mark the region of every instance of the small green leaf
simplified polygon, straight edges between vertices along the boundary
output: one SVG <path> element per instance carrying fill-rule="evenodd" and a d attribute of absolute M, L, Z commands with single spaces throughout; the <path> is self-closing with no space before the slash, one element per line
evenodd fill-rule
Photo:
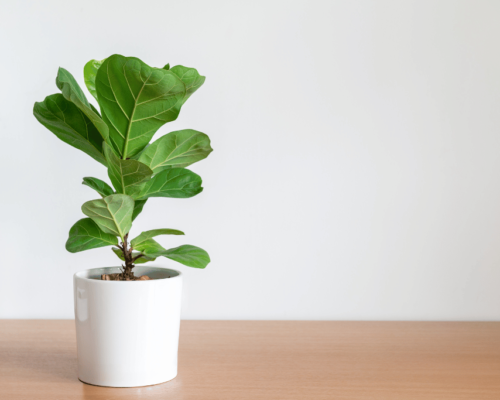
<path fill-rule="evenodd" d="M 182 81 L 185 85 L 186 89 L 186 93 L 183 100 L 182 104 L 184 104 L 191 95 L 202 86 L 205 81 L 205 76 L 201 76 L 196 69 L 183 66 L 179 65 L 171 68 L 170 71 L 177 75 Z"/>
<path fill-rule="evenodd" d="M 148 166 L 136 160 L 122 160 L 116 156 L 114 152 L 110 146 L 105 143 L 103 144 L 104 152 L 108 166 L 108 175 L 114 187 L 118 193 L 127 194 L 134 198 L 138 198 L 138 195 L 143 187 L 145 182 L 152 176 L 153 172 Z"/>
<path fill-rule="evenodd" d="M 150 238 L 141 241 L 133 246 L 135 250 L 137 250 L 149 257 L 155 258 L 163 255 L 166 250 L 157 242 L 154 239 Z"/>
<path fill-rule="evenodd" d="M 132 216 L 132 221 L 134 221 L 138 215 L 142 212 L 144 206 L 147 201 L 147 199 L 143 200 L 135 200 L 134 208 Z"/>
<path fill-rule="evenodd" d="M 105 197 L 115 193 L 114 192 L 113 189 L 105 182 L 97 178 L 89 177 L 84 177 L 83 180 L 82 184 L 87 186 L 93 189 L 99 193 L 102 197 Z"/>
<path fill-rule="evenodd" d="M 152 197 L 190 198 L 201 192 L 204 189 L 201 187 L 202 181 L 201 177 L 189 170 L 181 168 L 173 168 L 164 170 L 157 174 L 150 180 L 146 182 L 141 192 L 137 197 L 137 199 L 144 199 Z"/>
<path fill-rule="evenodd" d="M 95 86 L 95 81 L 98 70 L 102 64 L 106 60 L 97 60 L 93 59 L 86 63 L 84 67 L 84 78 L 86 87 L 93 97 L 97 100 L 97 94 Z"/>
<path fill-rule="evenodd" d="M 189 245 L 184 245 L 174 248 L 166 250 L 157 242 L 154 239 L 150 238 L 137 243 L 134 247 L 134 249 L 138 250 L 149 257 L 155 258 L 163 256 L 183 264 L 190 267 L 199 268 L 205 268 L 210 261 L 210 257 L 206 251 L 195 246 Z"/>
<path fill-rule="evenodd" d="M 170 65 L 168 62 L 163 68 L 163 69 L 168 70 L 170 69 Z"/>
<path fill-rule="evenodd" d="M 105 121 L 109 126 L 110 141 L 120 158 L 125 159 L 132 157 L 143 149 L 149 142 L 157 130 L 166 123 L 175 120 L 179 113 L 186 90 L 185 85 L 172 71 L 156 68 L 152 68 L 137 58 L 131 57 L 125 57 L 115 54 L 106 59 L 97 72 L 96 81 L 97 98 Z"/>
<path fill-rule="evenodd" d="M 73 103 L 65 99 L 62 94 L 55 94 L 47 96 L 43 102 L 36 102 L 34 106 L 33 112 L 38 121 L 57 136 L 60 139 L 66 143 L 84 152 L 102 164 L 107 166 L 102 147 L 102 138 L 96 128 L 81 110 Z"/>
<path fill-rule="evenodd" d="M 109 128 L 99 115 L 93 110 L 80 87 L 72 75 L 66 70 L 59 67 L 56 83 L 65 98 L 76 105 L 87 117 L 97 129 L 100 133 L 103 139 L 107 141 L 109 136 Z"/>
<path fill-rule="evenodd" d="M 113 245 L 117 245 L 118 243 L 117 236 L 103 232 L 93 220 L 89 218 L 85 218 L 76 222 L 70 230 L 68 239 L 66 243 L 66 248 L 69 252 L 74 253 L 90 249 Z"/>
<path fill-rule="evenodd" d="M 155 229 L 153 230 L 145 231 L 131 241 L 131 245 L 135 248 L 137 248 L 136 246 L 141 244 L 143 242 L 156 236 L 163 235 L 183 235 L 185 234 L 181 231 L 173 229 Z"/>
<path fill-rule="evenodd" d="M 164 256 L 187 266 L 197 268 L 205 268 L 211 260 L 207 252 L 204 250 L 198 247 L 190 245 L 183 245 L 178 247 L 166 250 Z"/>
<path fill-rule="evenodd" d="M 134 201 L 132 197 L 122 194 L 114 194 L 101 199 L 88 201 L 82 205 L 82 212 L 93 220 L 104 232 L 118 236 L 123 239 L 130 229 L 132 224 L 132 216 L 134 205 Z"/>
<path fill-rule="evenodd" d="M 56 85 L 61 91 L 63 95 L 67 100 L 72 102 L 80 108 L 77 103 L 81 104 L 82 106 L 90 108 L 90 105 L 85 95 L 76 81 L 70 72 L 65 69 L 61 67 L 58 70 L 58 74 L 56 78 Z"/>
<path fill-rule="evenodd" d="M 140 256 L 142 257 L 136 259 L 133 264 L 142 264 L 147 262 L 154 261 L 156 258 L 149 257 L 145 255 Z M 112 249 L 115 254 L 121 259 L 119 260 L 125 261 L 122 250 L 118 248 L 114 247 Z M 132 257 L 135 257 L 142 253 L 133 251 L 132 253 Z"/>
<path fill-rule="evenodd" d="M 165 169 L 174 167 L 183 168 L 188 166 L 207 157 L 212 151 L 209 137 L 205 134 L 195 130 L 188 129 L 168 133 L 154 142 L 143 151 L 139 159 L 139 161 L 150 167 L 155 174 Z"/>

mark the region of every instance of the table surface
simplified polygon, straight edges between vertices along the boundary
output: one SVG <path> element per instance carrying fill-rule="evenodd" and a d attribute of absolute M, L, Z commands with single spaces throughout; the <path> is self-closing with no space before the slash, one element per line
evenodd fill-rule
<path fill-rule="evenodd" d="M 174 380 L 159 385 L 137 388 L 104 388 L 84 384 L 77 380 L 75 330 L 72 320 L 0 320 L 0 399 L 10 400 L 77 399 L 107 400 L 130 399 L 218 399 L 267 399 L 360 399 L 409 400 L 413 399 L 454 400 L 500 399 L 500 322 L 347 322 L 313 321 L 182 321 L 179 357 L 179 374 Z"/>

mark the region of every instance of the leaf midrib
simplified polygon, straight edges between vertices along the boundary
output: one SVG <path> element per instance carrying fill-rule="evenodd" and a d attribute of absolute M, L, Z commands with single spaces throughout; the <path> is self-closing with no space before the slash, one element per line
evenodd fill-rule
<path fill-rule="evenodd" d="M 152 75 L 153 71 L 152 70 L 145 82 L 143 80 L 143 84 L 136 98 L 135 97 L 129 84 L 128 84 L 128 80 L 124 69 L 124 76 L 126 80 L 130 90 L 131 94 L 134 99 L 134 105 L 128 124 L 126 134 L 124 140 L 124 146 L 122 152 L 122 159 L 125 160 L 127 155 L 129 137 L 131 129 L 136 108 L 138 104 L 138 100 L 147 82 Z M 124 68 L 126 64 L 122 67 Z M 111 86 L 111 90 L 113 90 Z M 116 94 L 115 97 L 116 99 Z"/>
<path fill-rule="evenodd" d="M 123 201 L 121 201 L 121 205 L 120 206 L 116 211 L 116 212 L 114 215 L 112 212 L 109 207 L 109 205 L 104 199 L 107 208 L 110 215 L 111 215 L 112 219 L 116 226 L 121 239 L 124 243 L 124 236 L 120 226 L 118 222 L 115 218 L 115 215 L 116 213 L 117 215 L 120 209 L 121 209 L 123 205 Z"/>

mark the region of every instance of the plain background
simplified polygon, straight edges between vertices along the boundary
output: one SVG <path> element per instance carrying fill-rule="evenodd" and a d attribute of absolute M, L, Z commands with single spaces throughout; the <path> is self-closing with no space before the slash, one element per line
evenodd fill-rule
<path fill-rule="evenodd" d="M 115 53 L 138 57 L 150 65 L 179 64 L 197 68 L 208 80 L 186 104 L 177 120 L 161 128 L 155 138 L 174 130 L 192 128 L 210 135 L 215 152 L 191 168 L 203 177 L 205 191 L 193 199 L 151 199 L 134 225 L 132 235 L 154 228 L 173 228 L 185 231 L 186 237 L 159 237 L 161 243 L 170 248 L 187 242 L 207 249 L 213 261 L 206 270 L 193 270 L 165 259 L 155 264 L 181 269 L 185 277 L 183 318 L 192 319 L 287 319 L 500 320 L 500 23 L 500 1 L 215 1 L 3 1 L 0 14 L 2 95 L 0 101 L 1 158 L 1 219 L 0 318 L 73 318 L 72 273 L 87 268 L 117 265 L 117 260 L 108 247 L 70 255 L 64 248 L 69 228 L 82 217 L 81 204 L 97 196 L 80 182 L 83 176 L 94 176 L 108 181 L 105 168 L 87 155 L 63 143 L 36 121 L 32 114 L 33 103 L 57 91 L 55 78 L 59 65 L 71 71 L 83 87 L 83 66 L 89 59 L 101 59 Z"/>

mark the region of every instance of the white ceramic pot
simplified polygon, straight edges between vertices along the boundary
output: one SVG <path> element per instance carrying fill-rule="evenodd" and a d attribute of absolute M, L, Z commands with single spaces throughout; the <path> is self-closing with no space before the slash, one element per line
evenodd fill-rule
<path fill-rule="evenodd" d="M 182 277 L 179 271 L 155 267 L 136 266 L 134 270 L 135 276 L 146 275 L 156 279 L 147 281 L 100 281 L 101 274 L 105 274 L 120 272 L 118 267 L 92 269 L 79 272 L 74 275 L 75 316 L 78 354 L 78 376 L 81 381 L 94 385 L 116 387 L 131 387 L 157 384 L 173 379 L 177 374 L 177 360 L 181 303 Z"/>

